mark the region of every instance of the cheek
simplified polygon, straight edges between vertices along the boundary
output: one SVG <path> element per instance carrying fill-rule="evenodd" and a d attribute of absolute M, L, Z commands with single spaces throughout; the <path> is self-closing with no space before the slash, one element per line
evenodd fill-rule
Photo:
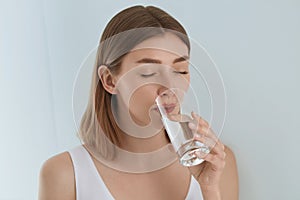
<path fill-rule="evenodd" d="M 172 76 L 169 76 L 169 81 L 168 83 L 170 84 L 166 84 L 166 87 L 171 88 L 175 88 L 180 89 L 184 91 L 187 91 L 190 85 L 190 75 L 184 75 L 172 74 Z"/>
<path fill-rule="evenodd" d="M 147 112 L 149 112 L 148 111 L 152 105 L 153 106 L 155 102 L 155 98 L 157 97 L 157 86 L 153 85 L 147 85 L 139 88 L 133 93 L 130 99 L 130 104 L 129 102 L 130 110 L 134 111 Z"/>

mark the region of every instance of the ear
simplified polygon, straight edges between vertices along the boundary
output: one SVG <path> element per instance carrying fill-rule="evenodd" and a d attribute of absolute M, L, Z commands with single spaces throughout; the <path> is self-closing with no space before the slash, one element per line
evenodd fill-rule
<path fill-rule="evenodd" d="M 115 85 L 116 85 L 116 81 L 113 75 L 110 71 L 107 66 L 103 65 L 102 65 L 98 67 L 98 73 L 99 79 L 100 79 L 105 90 L 111 94 L 116 94 L 116 90 Z"/>

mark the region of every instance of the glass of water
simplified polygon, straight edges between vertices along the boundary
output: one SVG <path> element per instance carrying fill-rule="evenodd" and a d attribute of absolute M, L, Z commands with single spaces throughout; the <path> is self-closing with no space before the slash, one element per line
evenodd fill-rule
<path fill-rule="evenodd" d="M 193 123 L 197 126 L 196 120 L 191 117 L 192 109 L 190 98 L 185 91 L 175 88 L 167 89 L 156 98 L 156 104 L 159 112 L 160 112 L 163 124 L 169 137 L 174 149 L 179 157 L 180 163 L 184 166 L 192 166 L 197 165 L 203 162 L 203 159 L 210 151 L 209 147 L 202 143 L 198 141 L 193 139 L 193 137 L 196 132 L 189 128 L 188 124 Z M 198 157 L 195 153 L 199 151 L 201 156 Z"/>

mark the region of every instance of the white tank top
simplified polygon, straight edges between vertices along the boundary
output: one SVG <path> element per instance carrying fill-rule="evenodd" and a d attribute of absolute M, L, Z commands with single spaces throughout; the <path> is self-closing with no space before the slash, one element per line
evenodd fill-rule
<path fill-rule="evenodd" d="M 75 176 L 76 192 L 76 200 L 115 200 L 106 186 L 98 172 L 96 167 L 90 155 L 86 149 L 81 145 L 80 145 L 68 151 L 72 159 Z M 201 189 L 198 183 L 195 178 L 191 175 L 191 181 L 188 193 L 185 200 L 203 200 Z"/>

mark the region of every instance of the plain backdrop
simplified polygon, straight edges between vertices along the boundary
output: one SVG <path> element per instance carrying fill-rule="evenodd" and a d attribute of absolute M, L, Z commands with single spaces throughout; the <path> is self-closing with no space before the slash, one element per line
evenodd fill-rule
<path fill-rule="evenodd" d="M 218 66 L 223 78 L 227 94 L 227 116 L 221 138 L 235 153 L 239 170 L 240 190 L 240 200 L 299 199 L 300 163 L 299 155 L 300 127 L 299 119 L 300 111 L 300 79 L 300 61 L 299 57 L 300 47 L 300 2 L 295 0 L 240 1 L 236 0 L 220 1 L 104 1 L 90 0 L 86 1 L 56 0 L 48 1 L 44 0 L 0 0 L 0 123 L 0 199 L 24 199 L 28 200 L 37 199 L 38 187 L 38 173 L 43 162 L 50 157 L 80 144 L 79 140 L 76 136 L 76 128 L 73 117 L 72 106 L 73 83 L 80 65 L 89 53 L 97 44 L 104 27 L 114 14 L 125 8 L 136 4 L 155 5 L 167 11 L 182 23 L 192 38 L 200 42 L 207 50 Z"/>

